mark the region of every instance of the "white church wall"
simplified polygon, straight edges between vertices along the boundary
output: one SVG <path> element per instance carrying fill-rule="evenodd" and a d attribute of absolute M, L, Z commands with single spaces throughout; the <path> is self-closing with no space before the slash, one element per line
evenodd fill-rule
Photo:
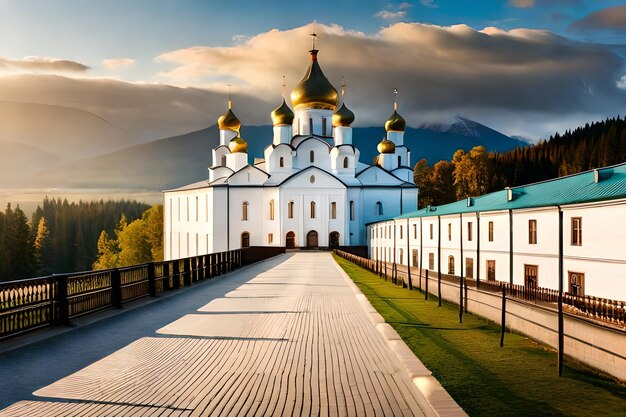
<path fill-rule="evenodd" d="M 268 187 L 263 189 L 263 198 L 264 202 L 263 217 L 261 220 L 263 225 L 263 246 L 285 246 L 285 238 L 283 235 L 281 228 L 281 220 L 283 212 L 286 212 L 285 202 L 281 201 L 279 189 L 278 187 Z"/>
<path fill-rule="evenodd" d="M 296 150 L 296 155 L 293 163 L 295 168 L 304 169 L 313 165 L 324 170 L 329 171 L 331 170 L 331 166 L 329 150 L 329 146 L 320 139 L 308 139 L 300 143 Z M 313 152 L 313 162 L 311 162 L 311 152 Z"/>
<path fill-rule="evenodd" d="M 242 240 L 242 234 L 245 232 L 249 233 L 250 239 L 249 238 L 250 246 L 260 246 L 264 245 L 263 220 L 264 201 L 263 194 L 263 188 L 257 187 L 230 187 L 229 208 L 230 227 L 229 236 L 229 250 L 241 248 Z M 244 219 L 244 203 L 247 203 L 247 215 Z M 223 218 L 219 221 L 224 222 Z"/>

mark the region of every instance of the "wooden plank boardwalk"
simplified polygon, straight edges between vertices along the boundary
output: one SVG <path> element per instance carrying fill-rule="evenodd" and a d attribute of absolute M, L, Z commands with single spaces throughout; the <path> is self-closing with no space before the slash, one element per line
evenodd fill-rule
<path fill-rule="evenodd" d="M 362 305 L 350 283 L 328 253 L 304 252 L 284 255 L 235 273 L 250 276 L 240 286 L 218 298 L 208 299 L 206 305 L 163 326 L 152 335 L 141 337 L 109 355 L 35 392 L 37 399 L 19 401 L 0 411 L 1 417 L 102 416 L 411 416 L 434 415 L 433 409 L 424 406 L 424 398 Z M 456 415 L 452 406 L 447 414 Z"/>

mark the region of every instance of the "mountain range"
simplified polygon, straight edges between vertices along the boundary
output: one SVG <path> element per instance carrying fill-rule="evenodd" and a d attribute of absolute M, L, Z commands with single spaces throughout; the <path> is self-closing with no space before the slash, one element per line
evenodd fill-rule
<path fill-rule="evenodd" d="M 217 125 L 184 134 L 151 141 L 112 124 L 92 113 L 63 107 L 25 104 L 16 106 L 3 106 L 0 102 L 0 122 L 4 122 L 9 113 L 11 123 L 0 124 L 0 188 L 13 188 L 116 189 L 157 191 L 195 182 L 208 177 L 207 169 L 211 160 L 211 149 L 219 144 Z M 423 157 L 431 163 L 450 158 L 457 149 L 469 149 L 480 144 L 492 151 L 503 151 L 528 144 L 520 140 L 512 138 L 474 121 L 458 116 L 452 123 L 424 124 L 417 128 L 406 128 L 405 143 L 411 150 L 413 164 Z M 361 152 L 360 160 L 369 164 L 377 153 L 376 147 L 385 134 L 383 127 L 354 127 L 353 132 L 354 143 Z M 272 125 L 259 126 L 244 126 L 240 135 L 248 141 L 250 162 L 255 158 L 262 158 L 264 148 L 271 143 Z"/>

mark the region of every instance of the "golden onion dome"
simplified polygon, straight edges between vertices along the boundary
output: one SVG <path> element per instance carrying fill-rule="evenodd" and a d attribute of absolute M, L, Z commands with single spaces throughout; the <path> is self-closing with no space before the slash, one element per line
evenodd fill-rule
<path fill-rule="evenodd" d="M 218 126 L 220 130 L 231 130 L 239 133 L 241 127 L 241 123 L 232 111 L 229 103 L 229 108 L 227 112 L 220 116 L 218 120 Z"/>
<path fill-rule="evenodd" d="M 394 112 L 388 119 L 385 124 L 385 129 L 387 132 L 392 131 L 398 131 L 402 132 L 405 131 L 406 124 L 405 119 L 401 116 L 394 109 Z"/>
<path fill-rule="evenodd" d="M 283 97 L 282 104 L 271 112 L 271 118 L 274 126 L 283 125 L 292 125 L 294 118 L 294 114 L 292 110 L 288 106 Z"/>
<path fill-rule="evenodd" d="M 302 81 L 291 91 L 291 100 L 295 110 L 308 109 L 313 109 L 336 110 L 338 103 L 338 92 L 332 85 L 325 76 L 322 71 L 317 60 L 317 50 L 314 49 L 310 51 L 312 61 L 310 66 Z"/>
<path fill-rule="evenodd" d="M 248 149 L 248 145 L 246 141 L 240 137 L 237 137 L 232 139 L 229 143 L 228 147 L 231 153 L 247 153 Z"/>
<path fill-rule="evenodd" d="M 384 139 L 378 144 L 377 149 L 381 154 L 391 154 L 395 153 L 395 143 L 387 139 Z"/>
<path fill-rule="evenodd" d="M 333 113 L 332 118 L 332 123 L 333 127 L 337 127 L 342 126 L 349 127 L 355 119 L 354 113 L 345 106 L 343 102 L 339 109 Z"/>

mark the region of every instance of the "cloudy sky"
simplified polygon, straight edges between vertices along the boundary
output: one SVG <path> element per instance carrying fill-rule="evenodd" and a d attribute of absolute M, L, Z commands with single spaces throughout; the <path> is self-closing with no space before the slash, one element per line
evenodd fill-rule
<path fill-rule="evenodd" d="M 412 126 L 461 114 L 508 134 L 537 139 L 585 122 L 626 113 L 626 8 L 620 0 L 425 0 L 406 2 L 325 0 L 305 2 L 229 0 L 225 1 L 165 0 L 0 0 L 0 100 L 49 104 L 87 110 L 131 132 L 157 137 L 195 130 L 213 124 L 224 108 L 226 85 L 232 83 L 235 111 L 244 124 L 268 124 L 270 111 L 279 104 L 283 74 L 286 78 L 288 92 L 302 77 L 307 67 L 312 31 L 319 33 L 320 62 L 328 78 L 338 87 L 343 76 L 347 85 L 346 104 L 356 113 L 358 126 L 381 126 L 390 113 L 393 88 L 398 88 L 401 112 Z"/>

